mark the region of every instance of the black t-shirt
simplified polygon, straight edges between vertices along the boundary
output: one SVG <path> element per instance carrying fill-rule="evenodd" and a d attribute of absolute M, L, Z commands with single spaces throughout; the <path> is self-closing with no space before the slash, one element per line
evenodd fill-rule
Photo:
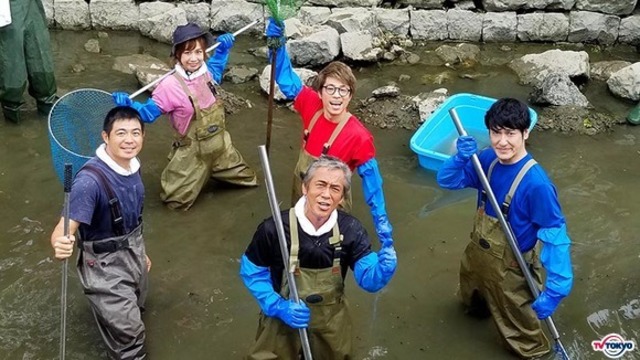
<path fill-rule="evenodd" d="M 270 268 L 271 275 L 275 290 L 280 292 L 284 267 L 275 223 L 272 217 L 263 221 L 258 227 L 245 253 L 249 260 L 258 266 Z M 354 268 L 355 263 L 361 258 L 371 253 L 371 245 L 367 232 L 359 221 L 354 217 L 342 211 L 338 211 L 338 224 L 340 233 L 343 237 L 341 255 L 342 276 L 345 277 L 348 267 Z M 333 230 L 320 236 L 311 236 L 304 232 L 298 223 L 299 245 L 299 265 L 304 268 L 319 269 L 331 267 L 333 263 L 334 253 L 334 247 L 328 243 L 333 234 Z M 289 217 L 289 209 L 281 212 L 285 234 L 289 251 L 291 247 Z"/>

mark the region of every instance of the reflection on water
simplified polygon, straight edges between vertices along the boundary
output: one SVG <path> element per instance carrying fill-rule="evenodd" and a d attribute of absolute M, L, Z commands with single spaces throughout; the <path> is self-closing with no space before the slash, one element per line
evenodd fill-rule
<path fill-rule="evenodd" d="M 499 346 L 492 322 L 469 319 L 462 312 L 456 296 L 459 262 L 471 229 L 475 200 L 473 193 L 456 192 L 446 193 L 436 185 L 434 173 L 420 168 L 415 155 L 407 148 L 411 132 L 373 129 L 399 258 L 399 270 L 390 285 L 380 294 L 369 294 L 359 289 L 349 274 L 346 286 L 354 317 L 356 359 L 513 359 Z M 146 193 L 144 220 L 147 249 L 153 261 L 150 293 L 145 318 L 151 359 L 240 359 L 254 339 L 259 309 L 238 277 L 238 261 L 259 222 L 270 214 L 265 188 L 243 189 L 210 184 L 189 212 L 173 212 L 161 205 L 159 180 L 170 146 L 171 130 L 164 118 L 148 127 L 141 157 Z M 553 317 L 572 359 L 600 359 L 589 344 L 611 330 L 640 343 L 640 284 L 638 280 L 638 247 L 640 196 L 637 189 L 640 172 L 640 127 L 620 127 L 614 133 L 592 137 L 574 137 L 533 131 L 527 147 L 555 181 L 571 235 L 575 280 L 573 291 Z M 56 359 L 59 342 L 60 263 L 51 259 L 49 235 L 60 214 L 63 197 L 62 186 L 54 174 L 47 137 L 46 120 L 36 114 L 34 104 L 29 103 L 24 124 L 15 126 L 0 120 L 0 234 L 0 359 Z M 81 47 L 95 32 L 54 32 L 53 37 L 58 79 L 62 94 L 71 89 L 90 86 L 109 91 L 120 90 L 132 92 L 139 88 L 134 76 L 111 71 L 114 56 L 145 52 L 164 59 L 170 47 L 129 33 L 110 33 L 109 39 L 101 40 L 102 54 L 88 54 Z M 102 359 L 105 353 L 75 272 L 70 266 L 67 324 L 67 359 Z M 234 142 L 249 163 L 260 172 L 257 148 L 265 140 L 266 98 L 252 85 L 224 84 L 227 89 L 249 99 L 255 106 L 227 119 Z M 286 204 L 299 143 L 300 126 L 296 115 L 285 108 L 275 109 L 271 161 L 277 196 Z M 405 94 L 431 90 L 443 85 L 419 83 L 422 73 L 441 73 L 444 68 L 421 64 L 414 66 L 375 66 L 357 69 L 358 97 L 363 98 L 374 88 L 397 80 L 400 74 L 410 74 L 412 80 L 400 84 Z M 528 88 L 517 85 L 511 72 L 492 65 L 474 70 L 491 74 L 478 80 L 458 79 L 447 85 L 451 93 L 466 91 L 497 97 L 510 95 L 526 99 Z M 591 103 L 600 104 L 621 117 L 630 105 L 611 98 L 603 86 L 592 83 L 584 89 Z M 373 228 L 357 176 L 354 180 L 354 213 L 373 234 Z M 240 52 L 232 54 L 230 63 L 263 68 L 263 61 Z M 255 39 L 239 38 L 237 51 L 257 45 Z M 68 71 L 74 63 L 84 64 L 87 70 L 81 74 Z M 624 358 L 639 359 L 638 350 Z M 630 58 L 634 54 L 625 52 L 616 58 Z M 442 145 L 451 150 L 452 142 Z"/>

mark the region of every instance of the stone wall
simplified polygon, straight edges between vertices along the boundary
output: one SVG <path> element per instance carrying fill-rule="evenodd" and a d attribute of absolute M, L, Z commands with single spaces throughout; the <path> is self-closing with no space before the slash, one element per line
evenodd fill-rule
<path fill-rule="evenodd" d="M 606 45 L 618 43 L 640 45 L 640 13 L 637 0 L 397 0 L 392 3 L 385 0 L 307 0 L 297 16 L 302 24 L 311 26 L 327 23 L 330 18 L 346 10 L 357 10 L 358 18 L 372 18 L 375 32 L 419 40 L 435 40 L 505 42 L 515 41 L 596 43 Z M 194 0 L 170 1 L 100 0 L 43 0 L 50 26 L 65 29 L 91 29 L 138 30 L 161 41 L 169 41 L 170 28 L 186 21 L 193 21 L 214 31 L 226 32 L 235 30 L 254 20 L 269 16 L 260 0 L 216 0 L 202 1 Z M 257 25 L 252 31 L 259 34 L 264 28 Z"/>

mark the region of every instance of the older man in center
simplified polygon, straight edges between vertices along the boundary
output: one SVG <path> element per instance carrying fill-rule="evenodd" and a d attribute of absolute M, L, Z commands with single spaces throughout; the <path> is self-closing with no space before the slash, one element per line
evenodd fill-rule
<path fill-rule="evenodd" d="M 290 256 L 286 267 L 283 261 L 275 224 L 273 218 L 266 219 L 258 227 L 249 246 L 242 257 L 240 273 L 244 283 L 258 303 L 261 309 L 256 341 L 246 359 L 256 360 L 271 359 L 300 359 L 301 345 L 297 329 L 307 327 L 312 356 L 319 359 L 352 359 L 352 327 L 348 304 L 344 292 L 344 281 L 347 271 L 351 267 L 357 284 L 367 292 L 377 292 L 389 282 L 395 272 L 397 260 L 392 240 L 383 242 L 379 253 L 372 252 L 369 236 L 359 220 L 337 208 L 351 186 L 351 172 L 346 164 L 335 158 L 323 156 L 311 163 L 304 176 L 301 187 L 303 195 L 293 208 L 282 212 L 283 224 Z M 289 299 L 289 288 L 285 272 L 288 266 L 293 272 L 301 302 L 297 303 Z"/>

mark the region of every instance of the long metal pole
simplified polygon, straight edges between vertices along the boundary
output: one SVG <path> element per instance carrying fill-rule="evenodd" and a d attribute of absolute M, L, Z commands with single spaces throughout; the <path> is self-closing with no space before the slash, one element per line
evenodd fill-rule
<path fill-rule="evenodd" d="M 488 180 L 483 170 L 477 154 L 474 154 L 471 159 L 475 170 L 487 194 L 489 200 L 497 216 L 505 234 L 509 245 L 520 268 L 523 273 L 529 288 L 534 297 L 534 299 L 538 297 L 540 292 L 519 249 L 515 236 L 509 224 L 500 210 L 501 208 L 491 188 Z M 562 343 L 558 332 L 551 315 L 544 320 L 555 342 L 557 347 L 561 352 L 564 359 L 569 359 L 568 355 Z M 465 136 L 468 134 L 463 127 L 455 108 L 450 108 L 449 113 L 453 121 L 460 136 Z"/>
<path fill-rule="evenodd" d="M 174 68 L 168 72 L 159 78 L 148 84 L 142 88 L 135 92 L 130 95 L 129 98 L 132 99 L 144 92 L 166 78 L 176 72 Z M 234 37 L 238 35 L 260 22 L 260 20 L 255 20 L 242 28 L 233 33 Z M 212 51 L 219 46 L 220 42 L 218 42 L 205 50 L 208 53 Z"/>
<path fill-rule="evenodd" d="M 60 339 L 60 343 L 59 354 L 60 360 L 64 360 L 66 353 L 66 321 L 67 299 L 67 289 L 68 267 L 68 259 L 64 259 L 62 265 L 61 297 L 60 304 L 61 304 Z M 72 180 L 72 165 L 68 163 L 64 165 L 64 195 L 63 218 L 64 216 L 63 228 L 64 236 L 69 237 L 69 202 Z"/>
<path fill-rule="evenodd" d="M 287 280 L 289 284 L 290 296 L 296 303 L 300 303 L 294 275 L 289 268 L 289 254 L 279 206 L 275 195 L 275 191 L 267 151 L 264 145 L 259 146 L 260 157 L 264 173 L 267 192 L 273 218 L 276 226 L 283 262 L 287 276 Z M 305 360 L 312 360 L 312 357 L 306 328 L 298 329 Z"/>

